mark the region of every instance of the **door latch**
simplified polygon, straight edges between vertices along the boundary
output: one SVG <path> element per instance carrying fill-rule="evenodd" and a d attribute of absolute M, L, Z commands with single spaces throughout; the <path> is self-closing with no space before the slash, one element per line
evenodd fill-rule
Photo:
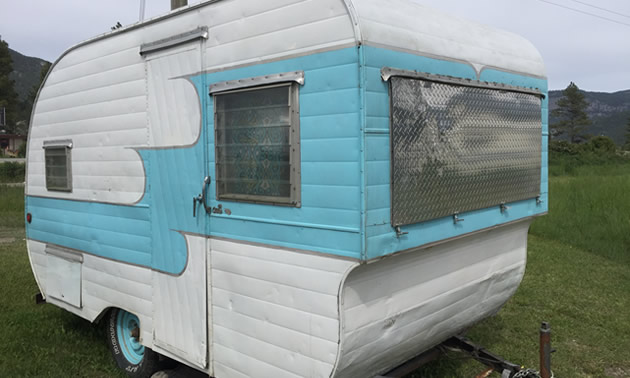
<path fill-rule="evenodd" d="M 207 189 L 211 181 L 211 180 L 210 176 L 206 176 L 204 179 L 201 193 L 196 196 L 193 196 L 193 217 L 196 217 L 196 211 L 198 204 L 198 203 L 203 205 L 205 211 L 208 213 L 212 210 L 207 206 L 206 201 L 207 193 Z"/>

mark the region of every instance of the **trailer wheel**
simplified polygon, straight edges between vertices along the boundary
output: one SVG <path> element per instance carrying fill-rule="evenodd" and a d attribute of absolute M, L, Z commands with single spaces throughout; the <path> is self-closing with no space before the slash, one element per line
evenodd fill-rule
<path fill-rule="evenodd" d="M 109 312 L 107 339 L 113 357 L 119 368 L 125 371 L 128 376 L 136 378 L 148 378 L 161 369 L 159 354 L 144 346 L 140 342 L 140 322 L 136 315 L 120 309 L 114 309 Z"/>

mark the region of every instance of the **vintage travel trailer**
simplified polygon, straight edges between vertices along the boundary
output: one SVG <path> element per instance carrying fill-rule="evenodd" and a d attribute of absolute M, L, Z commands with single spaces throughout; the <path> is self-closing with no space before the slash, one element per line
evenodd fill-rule
<path fill-rule="evenodd" d="M 406 0 L 214 0 L 178 9 L 166 15 L 115 30 L 70 48 L 53 66 L 38 95 L 29 132 L 26 198 L 28 254 L 44 300 L 86 319 L 107 323 L 110 347 L 119 365 L 133 376 L 148 376 L 159 368 L 160 356 L 167 356 L 216 377 L 369 377 L 381 374 L 497 312 L 517 289 L 525 270 L 528 227 L 533 218 L 547 212 L 547 83 L 542 59 L 532 44 L 517 36 L 446 15 Z"/>

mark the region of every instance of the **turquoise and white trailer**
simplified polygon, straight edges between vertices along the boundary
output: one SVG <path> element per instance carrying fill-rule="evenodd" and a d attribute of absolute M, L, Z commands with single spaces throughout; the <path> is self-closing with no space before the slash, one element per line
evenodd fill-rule
<path fill-rule="evenodd" d="M 72 47 L 54 64 L 37 97 L 29 133 L 26 189 L 27 243 L 32 269 L 45 300 L 92 322 L 107 318 L 112 350 L 121 367 L 137 377 L 152 373 L 157 356 L 168 356 L 215 377 L 368 377 L 383 373 L 498 311 L 518 287 L 525 270 L 527 233 L 532 218 L 547 212 L 547 83 L 542 59 L 532 44 L 517 36 L 446 15 L 405 0 L 214 0 L 182 8 L 163 16 L 118 29 Z"/>

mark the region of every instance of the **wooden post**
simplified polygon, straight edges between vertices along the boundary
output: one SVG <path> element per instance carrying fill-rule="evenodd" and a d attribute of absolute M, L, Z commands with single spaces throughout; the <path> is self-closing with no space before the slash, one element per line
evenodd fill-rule
<path fill-rule="evenodd" d="M 551 345 L 551 328 L 548 322 L 543 322 L 541 326 L 540 333 L 540 348 L 539 352 L 540 356 L 540 374 L 541 378 L 551 378 L 551 354 L 552 350 Z"/>
<path fill-rule="evenodd" d="M 178 8 L 183 7 L 188 5 L 188 0 L 171 0 L 171 10 L 177 9 Z"/>

